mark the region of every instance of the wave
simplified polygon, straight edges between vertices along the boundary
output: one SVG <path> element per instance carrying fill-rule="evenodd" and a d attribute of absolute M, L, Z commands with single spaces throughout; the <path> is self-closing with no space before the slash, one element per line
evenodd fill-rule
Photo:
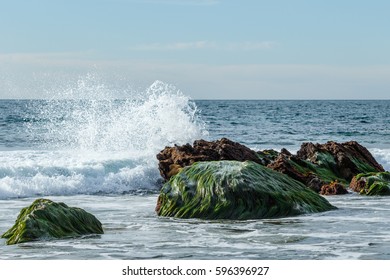
<path fill-rule="evenodd" d="M 185 143 L 195 138 L 207 135 L 204 122 L 200 119 L 196 105 L 191 99 L 173 86 L 157 80 L 143 92 L 131 93 L 128 99 L 120 100 L 114 99 L 116 92 L 112 92 L 93 78 L 88 76 L 74 87 L 69 88 L 62 94 L 58 94 L 56 98 L 39 105 L 39 116 L 42 121 L 29 123 L 28 129 L 36 142 L 40 142 L 43 147 L 57 149 L 61 148 L 84 149 L 98 151 L 128 150 L 154 153 L 166 145 L 172 145 L 178 143 Z"/>
<path fill-rule="evenodd" d="M 119 194 L 129 192 L 153 191 L 157 188 L 156 183 L 159 175 L 155 162 L 145 158 L 123 153 L 98 153 L 69 150 L 67 151 L 6 151 L 1 154 L 0 161 L 0 199 L 23 197 L 54 195 L 97 194 Z"/>
<path fill-rule="evenodd" d="M 194 102 L 173 86 L 159 81 L 154 82 L 149 88 L 124 100 L 116 100 L 109 97 L 103 86 L 86 87 L 85 83 L 93 84 L 93 79 L 88 78 L 87 81 L 80 82 L 75 89 L 66 91 L 67 100 L 57 98 L 39 103 L 33 103 L 39 116 L 27 124 L 30 139 L 40 144 L 37 148 L 21 150 L 8 150 L 0 152 L 0 199 L 55 195 L 96 194 L 118 194 L 134 192 L 156 191 L 158 181 L 160 177 L 157 166 L 156 154 L 166 146 L 177 144 L 181 145 L 207 136 L 207 131 L 199 116 L 198 110 Z"/>
<path fill-rule="evenodd" d="M 111 151 L 101 152 L 67 150 L 55 151 L 44 150 L 40 151 L 22 150 L 18 151 L 3 151 L 0 155 L 0 199 L 41 196 L 58 195 L 97 194 L 110 194 L 114 195 L 127 193 L 142 194 L 148 192 L 156 192 L 160 189 L 157 183 L 160 177 L 157 167 L 157 162 L 154 157 L 147 157 L 127 151 L 115 152 Z M 376 159 L 383 165 L 386 170 L 390 170 L 390 149 L 372 149 L 371 151 Z"/>
<path fill-rule="evenodd" d="M 372 148 L 374 149 L 369 149 L 372 154 L 377 161 L 381 164 L 386 171 L 390 171 L 390 149 L 384 149 Z"/>

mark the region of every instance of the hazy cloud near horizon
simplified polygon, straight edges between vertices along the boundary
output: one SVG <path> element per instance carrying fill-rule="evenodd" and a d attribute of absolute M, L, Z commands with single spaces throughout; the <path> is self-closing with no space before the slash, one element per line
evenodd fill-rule
<path fill-rule="evenodd" d="M 126 96 L 127 92 L 145 88 L 157 79 L 175 85 L 186 94 L 195 99 L 388 99 L 390 88 L 390 39 L 388 35 L 390 1 L 381 0 L 365 1 L 275 1 L 193 0 L 179 1 L 173 0 L 57 1 L 46 0 L 32 1 L 15 0 L 3 3 L 0 13 L 0 31 L 2 35 L 0 47 L 0 98 L 47 98 L 90 74 L 100 78 L 95 81 L 117 89 L 118 97 Z"/>
<path fill-rule="evenodd" d="M 389 99 L 388 90 L 390 86 L 390 66 L 335 66 L 329 65 L 273 64 L 212 65 L 202 64 L 179 64 L 159 62 L 127 61 L 92 61 L 80 59 L 76 57 L 70 58 L 70 54 L 60 54 L 57 58 L 52 54 L 47 56 L 43 54 L 33 55 L 24 54 L 19 56 L 13 53 L 10 63 L 4 56 L 0 58 L 0 75 L 1 98 L 13 99 L 18 98 L 51 98 L 63 90 L 73 85 L 91 75 L 95 77 L 96 88 L 102 85 L 111 88 L 115 88 L 118 98 L 127 98 L 129 94 L 142 91 L 156 80 L 160 80 L 174 85 L 185 94 L 194 99 Z"/>

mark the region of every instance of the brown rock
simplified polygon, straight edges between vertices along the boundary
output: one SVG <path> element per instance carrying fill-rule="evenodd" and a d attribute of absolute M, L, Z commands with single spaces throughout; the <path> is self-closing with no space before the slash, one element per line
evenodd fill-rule
<path fill-rule="evenodd" d="M 296 156 L 282 151 L 276 159 L 267 166 L 270 168 L 285 174 L 301 182 L 310 188 L 317 192 L 340 194 L 347 193 L 344 187 L 342 188 L 343 183 L 346 187 L 352 178 L 356 174 L 368 172 L 378 172 L 383 171 L 383 167 L 376 161 L 366 148 L 354 141 L 344 143 L 328 142 L 324 144 L 303 143 Z M 331 184 L 332 181 L 337 181 L 340 186 Z"/>
<path fill-rule="evenodd" d="M 355 141 L 351 141 L 343 143 L 338 143 L 331 141 L 324 144 L 303 143 L 300 149 L 297 153 L 298 157 L 316 164 L 321 164 L 321 160 L 320 156 L 327 153 L 333 157 L 334 161 L 334 166 L 327 166 L 342 178 L 348 181 L 350 181 L 354 175 L 363 172 L 383 172 L 384 170 L 382 166 L 378 163 L 367 149 Z"/>
<path fill-rule="evenodd" d="M 292 155 L 288 155 L 282 152 L 277 158 L 277 159 L 268 165 L 266 166 L 269 168 L 287 175 L 292 178 L 304 184 L 316 192 L 320 192 L 321 188 L 325 183 L 324 181 L 319 178 L 316 174 L 308 169 L 304 171 L 302 170 L 306 167 L 307 163 L 296 156 Z"/>
<path fill-rule="evenodd" d="M 210 141 L 200 140 L 194 141 L 193 146 L 187 144 L 182 146 L 166 147 L 157 155 L 159 170 L 161 175 L 165 180 L 169 180 L 170 177 L 178 173 L 181 168 L 191 165 L 195 162 L 202 161 L 232 160 L 243 161 L 250 160 L 262 164 L 262 160 L 256 152 L 241 144 L 230 140 L 226 138 L 214 141 Z"/>
<path fill-rule="evenodd" d="M 322 186 L 321 189 L 320 194 L 325 195 L 332 195 L 347 194 L 348 192 L 344 186 L 336 181 L 335 181 L 328 184 Z"/>
<path fill-rule="evenodd" d="M 349 187 L 354 191 L 359 193 L 365 189 L 367 182 L 365 177 L 362 177 L 358 179 L 357 176 L 354 176 L 351 181 Z"/>

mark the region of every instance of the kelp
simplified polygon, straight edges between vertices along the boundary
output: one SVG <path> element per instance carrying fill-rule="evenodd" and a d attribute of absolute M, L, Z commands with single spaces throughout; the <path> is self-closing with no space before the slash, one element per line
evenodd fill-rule
<path fill-rule="evenodd" d="M 326 211 L 336 209 L 328 201 L 299 182 L 285 175 L 253 162 L 249 161 L 242 162 L 234 161 L 212 161 L 210 162 L 199 162 L 184 168 L 176 175 L 171 178 L 161 189 L 156 209 L 158 215 L 181 218 L 224 219 L 255 219 L 283 217 Z"/>

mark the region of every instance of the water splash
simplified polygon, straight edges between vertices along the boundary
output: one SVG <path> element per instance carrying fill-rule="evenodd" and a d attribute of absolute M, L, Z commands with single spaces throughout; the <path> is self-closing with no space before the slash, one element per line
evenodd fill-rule
<path fill-rule="evenodd" d="M 115 99 L 115 92 L 104 84 L 97 81 L 96 77 L 89 75 L 78 81 L 76 86 L 66 89 L 59 95 L 42 106 L 40 114 L 41 119 L 46 121 L 42 127 L 34 127 L 35 133 L 44 130 L 42 142 L 46 147 L 55 149 L 66 148 L 100 151 L 110 151 L 129 150 L 134 151 L 156 153 L 167 145 L 184 144 L 207 135 L 204 122 L 199 118 L 197 107 L 193 101 L 174 86 L 156 80 L 152 85 L 143 92 L 131 93 L 128 99 L 120 100 Z"/>
<path fill-rule="evenodd" d="M 111 194 L 134 193 L 158 190 L 157 183 L 160 177 L 157 166 L 156 154 L 167 145 L 184 144 L 207 135 L 204 124 L 200 118 L 196 104 L 174 86 L 158 81 L 142 92 L 130 92 L 127 99 L 116 100 L 117 91 L 103 83 L 95 75 L 88 75 L 79 80 L 74 86 L 59 90 L 51 100 L 30 102 L 31 116 L 25 124 L 28 129 L 28 139 L 36 144 L 37 148 L 4 152 L 0 154 L 0 199 L 48 195 L 98 194 L 106 193 Z"/>

